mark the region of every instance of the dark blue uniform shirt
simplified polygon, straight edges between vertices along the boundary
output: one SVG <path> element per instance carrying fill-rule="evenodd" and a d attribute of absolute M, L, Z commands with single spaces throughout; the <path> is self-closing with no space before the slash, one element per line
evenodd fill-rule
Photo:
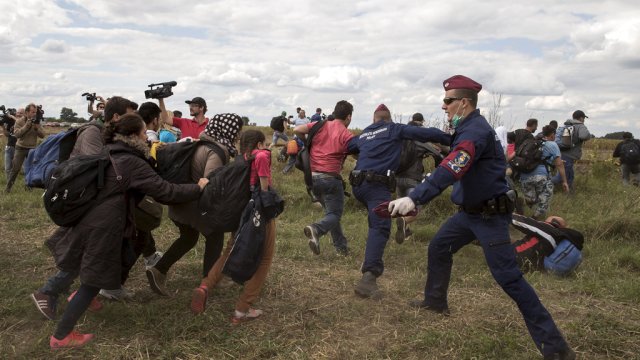
<path fill-rule="evenodd" d="M 400 162 L 400 157 L 402 149 L 402 140 L 409 139 L 424 142 L 430 141 L 446 145 L 450 143 L 451 139 L 450 135 L 436 128 L 425 128 L 389 122 L 380 121 L 380 122 L 372 124 L 364 129 L 361 135 L 352 138 L 348 144 L 348 153 L 360 153 L 354 170 L 373 171 L 380 175 L 387 175 L 389 171 L 395 172 Z"/>
<path fill-rule="evenodd" d="M 507 192 L 508 188 L 505 177 L 506 161 L 502 148 L 495 132 L 477 108 L 465 118 L 457 128 L 453 135 L 450 153 L 424 182 L 418 185 L 409 196 L 416 204 L 425 204 L 438 195 L 449 185 L 454 184 L 451 198 L 454 204 L 468 206 L 481 206 L 484 202 Z"/>

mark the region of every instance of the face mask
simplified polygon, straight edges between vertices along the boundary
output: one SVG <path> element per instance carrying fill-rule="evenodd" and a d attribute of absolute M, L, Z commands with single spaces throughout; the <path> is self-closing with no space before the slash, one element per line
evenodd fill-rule
<path fill-rule="evenodd" d="M 457 127 L 462 119 L 463 119 L 463 116 L 459 115 L 458 112 L 460 109 L 460 104 L 456 112 L 456 113 L 452 118 L 451 123 L 453 128 L 457 128 Z M 462 109 L 463 111 L 464 113 L 464 109 Z"/>

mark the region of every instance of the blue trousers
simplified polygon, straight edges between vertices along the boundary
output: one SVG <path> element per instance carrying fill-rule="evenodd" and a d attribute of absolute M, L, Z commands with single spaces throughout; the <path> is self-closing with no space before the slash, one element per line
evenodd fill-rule
<path fill-rule="evenodd" d="M 340 223 L 344 208 L 344 189 L 341 180 L 333 177 L 327 177 L 313 176 L 313 192 L 320 201 L 324 210 L 324 217 L 314 224 L 320 236 L 330 233 L 332 238 L 333 244 L 337 250 L 347 250 L 347 240 L 344 234 Z"/>
<path fill-rule="evenodd" d="M 442 309 L 448 307 L 447 294 L 453 261 L 453 254 L 473 240 L 478 239 L 482 247 L 487 264 L 495 280 L 502 288 L 516 303 L 524 319 L 529 332 L 539 350 L 545 355 L 554 353 L 566 349 L 568 346 L 547 310 L 542 304 L 534 290 L 526 281 L 517 266 L 514 249 L 510 242 L 509 230 L 508 226 L 511 222 L 510 214 L 485 217 L 481 215 L 459 212 L 447 220 L 431 241 L 428 248 L 427 280 L 425 288 L 425 303 L 433 307 Z"/>
<path fill-rule="evenodd" d="M 574 173 L 574 160 L 563 155 L 561 157 L 562 161 L 563 159 L 564 165 L 565 173 L 570 190 L 573 189 Z M 552 178 L 553 185 L 557 185 L 562 183 L 562 179 L 559 173 Z"/>
<path fill-rule="evenodd" d="M 362 184 L 353 188 L 354 196 L 368 208 L 368 232 L 365 253 L 365 258 L 361 269 L 362 273 L 371 272 L 377 277 L 381 276 L 384 270 L 383 256 L 386 245 L 389 238 L 391 226 L 391 218 L 382 218 L 376 215 L 373 211 L 374 208 L 383 202 L 391 200 L 391 193 L 387 185 L 379 183 L 364 181 Z"/>

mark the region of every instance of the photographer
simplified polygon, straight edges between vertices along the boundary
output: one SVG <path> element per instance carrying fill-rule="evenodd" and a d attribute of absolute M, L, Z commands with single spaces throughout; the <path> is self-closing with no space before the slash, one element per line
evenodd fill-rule
<path fill-rule="evenodd" d="M 101 126 L 103 125 L 104 119 L 104 112 L 106 101 L 100 96 L 96 96 L 96 93 L 89 93 L 87 92 L 80 95 L 87 98 L 85 100 L 89 101 L 87 109 L 88 112 L 91 116 L 88 121 L 97 120 Z M 93 105 L 96 99 L 100 102 L 96 105 L 96 110 L 93 109 Z"/>
<path fill-rule="evenodd" d="M 4 111 L 4 115 L 0 121 L 0 126 L 2 126 L 4 135 L 7 137 L 7 143 L 5 149 L 4 155 L 5 173 L 7 180 L 10 178 L 17 139 L 14 134 L 14 128 L 16 120 L 24 115 L 24 108 L 19 108 L 15 114 L 15 116 L 11 113 L 11 109 Z"/>
<path fill-rule="evenodd" d="M 13 160 L 11 173 L 6 186 L 5 192 L 9 193 L 17 176 L 21 169 L 24 161 L 30 149 L 36 148 L 38 138 L 44 138 L 45 134 L 40 123 L 44 112 L 42 111 L 41 107 L 31 103 L 25 109 L 25 115 L 17 119 L 15 123 L 15 136 L 17 139 L 15 153 Z"/>

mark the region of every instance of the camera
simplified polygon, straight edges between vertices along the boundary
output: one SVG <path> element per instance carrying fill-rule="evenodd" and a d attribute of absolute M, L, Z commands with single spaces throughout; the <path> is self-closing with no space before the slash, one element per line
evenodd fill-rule
<path fill-rule="evenodd" d="M 168 82 L 158 83 L 147 85 L 151 89 L 144 91 L 146 100 L 150 98 L 156 99 L 160 99 L 169 97 L 173 95 L 172 87 L 177 85 L 177 81 L 170 81 Z"/>
<path fill-rule="evenodd" d="M 0 116 L 0 119 L 8 121 L 8 115 L 16 116 L 17 112 L 15 108 L 8 108 L 8 109 L 3 105 L 0 106 L 0 112 L 1 110 L 3 114 L 4 115 Z"/>
<path fill-rule="evenodd" d="M 97 93 L 91 93 L 87 92 L 80 95 L 86 97 L 86 100 L 89 101 L 95 101 L 97 99 L 96 94 Z"/>
<path fill-rule="evenodd" d="M 34 120 L 32 120 L 32 123 L 38 125 L 36 124 L 40 124 L 43 119 L 44 112 L 42 109 L 42 105 L 37 105 L 36 108 L 36 116 Z"/>

